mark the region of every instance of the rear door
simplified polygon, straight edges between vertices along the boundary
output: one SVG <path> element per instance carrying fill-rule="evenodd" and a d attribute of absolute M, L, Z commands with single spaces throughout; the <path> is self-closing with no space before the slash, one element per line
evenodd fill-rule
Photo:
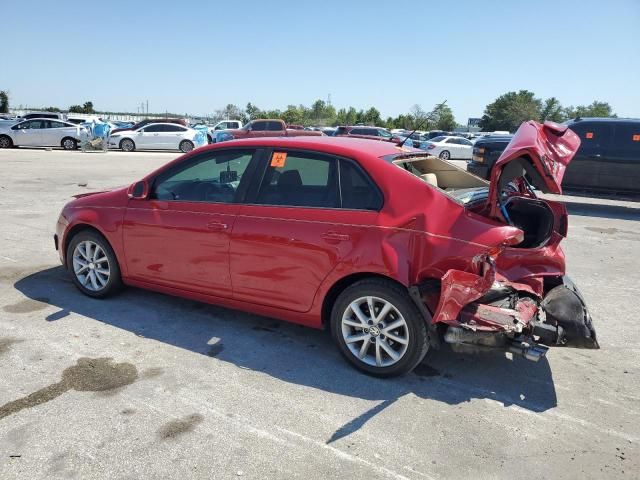
<path fill-rule="evenodd" d="M 260 185 L 251 188 L 246 204 L 241 207 L 232 235 L 230 259 L 230 267 L 234 299 L 306 313 L 311 307 L 314 297 L 323 280 L 365 235 L 366 229 L 357 224 L 374 225 L 377 211 L 358 211 L 340 208 L 342 202 L 339 192 L 338 170 L 341 160 L 331 155 L 287 149 L 278 149 L 268 153 L 265 159 L 264 171 Z M 356 207 L 368 201 L 368 193 L 352 190 L 347 200 Z"/>
<path fill-rule="evenodd" d="M 77 138 L 76 131 L 76 127 L 72 127 L 62 122 L 54 120 L 50 120 L 48 123 L 48 128 L 43 130 L 43 145 L 52 146 L 60 146 L 62 138 L 69 136 L 73 138 Z"/>
<path fill-rule="evenodd" d="M 167 149 L 179 149 L 179 145 L 182 140 L 187 129 L 179 125 L 167 124 L 162 125 L 164 131 L 161 134 L 162 144 L 162 148 Z"/>
<path fill-rule="evenodd" d="M 610 175 L 606 171 L 608 167 L 605 164 L 603 155 L 609 150 L 613 135 L 613 125 L 608 122 L 598 122 L 580 121 L 572 124 L 568 127 L 579 136 L 581 143 L 576 155 L 567 167 L 563 181 L 563 187 L 595 189 L 603 188 L 602 183 L 606 184 Z"/>
<path fill-rule="evenodd" d="M 251 124 L 251 130 L 248 136 L 254 138 L 259 137 L 264 137 L 268 135 L 268 121 L 253 121 Z"/>

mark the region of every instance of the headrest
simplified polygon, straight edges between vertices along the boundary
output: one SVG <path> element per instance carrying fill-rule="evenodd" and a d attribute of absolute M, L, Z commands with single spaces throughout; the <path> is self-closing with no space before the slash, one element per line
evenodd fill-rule
<path fill-rule="evenodd" d="M 301 177 L 298 170 L 288 170 L 281 173 L 278 179 L 278 187 L 293 188 L 302 186 L 302 182 Z"/>

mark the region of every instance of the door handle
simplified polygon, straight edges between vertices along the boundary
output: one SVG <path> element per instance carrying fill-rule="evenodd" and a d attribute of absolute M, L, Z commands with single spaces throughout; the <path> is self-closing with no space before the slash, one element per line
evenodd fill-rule
<path fill-rule="evenodd" d="M 326 232 L 322 234 L 321 233 L 321 238 L 325 239 L 324 240 L 337 242 L 344 241 L 348 241 L 350 238 L 350 236 L 346 234 L 342 234 L 335 232 Z"/>
<path fill-rule="evenodd" d="M 228 225 L 224 223 L 220 222 L 211 222 L 207 223 L 207 229 L 217 231 L 222 230 L 226 230 L 228 227 Z"/>

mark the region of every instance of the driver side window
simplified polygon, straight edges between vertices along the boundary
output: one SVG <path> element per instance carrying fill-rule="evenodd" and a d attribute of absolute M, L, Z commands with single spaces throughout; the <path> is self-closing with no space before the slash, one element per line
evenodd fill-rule
<path fill-rule="evenodd" d="M 171 201 L 224 203 L 235 203 L 239 201 L 238 189 L 244 174 L 255 153 L 255 150 L 235 150 L 233 151 L 212 152 L 203 154 L 162 174 L 155 180 L 151 195 L 152 199 Z"/>

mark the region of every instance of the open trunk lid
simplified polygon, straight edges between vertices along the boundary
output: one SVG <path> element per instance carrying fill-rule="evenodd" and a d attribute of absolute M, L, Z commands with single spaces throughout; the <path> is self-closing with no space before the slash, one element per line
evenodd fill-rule
<path fill-rule="evenodd" d="M 529 121 L 522 124 L 505 150 L 496 162 L 491 174 L 489 195 L 492 216 L 496 216 L 498 209 L 499 195 L 510 182 L 525 176 L 538 189 L 545 193 L 562 194 L 561 184 L 566 168 L 576 153 L 580 145 L 580 138 L 566 126 L 547 121 L 543 124 L 533 121 Z"/>

